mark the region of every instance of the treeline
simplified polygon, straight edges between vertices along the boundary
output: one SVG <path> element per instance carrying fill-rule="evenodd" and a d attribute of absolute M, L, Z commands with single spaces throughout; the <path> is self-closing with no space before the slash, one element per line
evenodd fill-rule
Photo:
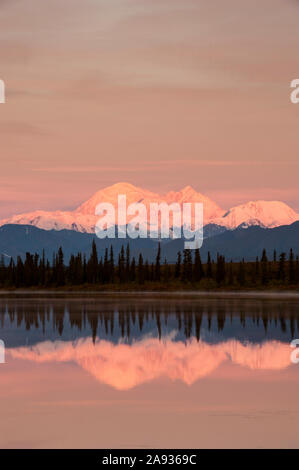
<path fill-rule="evenodd" d="M 290 287 L 299 288 L 299 259 L 294 254 L 292 248 L 288 254 L 284 253 L 277 255 L 275 250 L 270 258 L 264 249 L 261 258 L 256 258 L 256 262 L 227 262 L 224 256 L 218 254 L 216 260 L 212 259 L 209 252 L 206 261 L 201 259 L 200 250 L 186 250 L 178 252 L 176 264 L 170 264 L 162 260 L 160 243 L 158 247 L 155 263 L 149 263 L 140 252 L 137 259 L 131 256 L 129 245 L 123 246 L 116 261 L 112 246 L 104 251 L 104 256 L 99 257 L 95 242 L 93 242 L 89 259 L 80 253 L 71 256 L 68 265 L 65 264 L 62 248 L 55 253 L 51 262 L 42 255 L 26 253 L 24 262 L 20 256 L 6 265 L 2 255 L 0 263 L 0 287 L 9 288 L 81 286 L 88 285 L 96 286 L 143 285 L 168 288 L 182 286 L 196 287 L 204 289 L 211 289 L 215 287 L 229 288 Z"/>

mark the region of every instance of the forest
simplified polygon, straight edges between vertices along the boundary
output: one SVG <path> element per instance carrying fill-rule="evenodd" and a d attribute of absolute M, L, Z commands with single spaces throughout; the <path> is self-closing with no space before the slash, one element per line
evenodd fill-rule
<path fill-rule="evenodd" d="M 11 258 L 9 264 L 5 263 L 4 255 L 0 261 L 0 288 L 4 289 L 25 288 L 64 288 L 118 290 L 161 290 L 197 289 L 201 290 L 222 289 L 286 289 L 299 290 L 299 258 L 291 249 L 289 253 L 279 253 L 273 252 L 270 256 L 264 248 L 261 258 L 256 258 L 255 262 L 248 262 L 243 259 L 239 262 L 231 262 L 219 253 L 216 259 L 212 259 L 209 253 L 206 260 L 201 259 L 200 250 L 186 250 L 177 253 L 177 263 L 171 264 L 163 258 L 160 244 L 158 244 L 155 263 L 149 263 L 140 252 L 137 258 L 131 256 L 129 245 L 122 247 L 116 260 L 112 246 L 100 256 L 93 241 L 89 258 L 79 253 L 72 255 L 68 263 L 64 263 L 64 254 L 62 248 L 53 254 L 52 260 L 46 259 L 44 255 L 26 253 L 25 260 L 19 255 L 16 260 Z"/>

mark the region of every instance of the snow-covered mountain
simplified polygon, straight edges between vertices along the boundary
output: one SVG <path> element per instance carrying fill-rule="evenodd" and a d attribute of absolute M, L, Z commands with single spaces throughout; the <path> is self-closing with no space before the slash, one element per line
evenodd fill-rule
<path fill-rule="evenodd" d="M 147 206 L 148 206 L 150 202 L 159 202 L 163 199 L 159 194 L 140 188 L 128 183 L 118 183 L 111 186 L 105 188 L 97 192 L 89 199 L 77 208 L 75 211 L 76 214 L 94 215 L 96 207 L 99 203 L 104 202 L 110 203 L 116 207 L 117 207 L 118 195 L 126 195 L 127 203 L 128 205 L 137 202 L 141 202 Z"/>
<path fill-rule="evenodd" d="M 189 186 L 178 192 L 173 191 L 164 196 L 134 186 L 128 183 L 118 183 L 97 192 L 89 199 L 73 211 L 58 211 L 52 212 L 42 211 L 38 211 L 17 215 L 0 221 L 0 225 L 10 224 L 33 225 L 39 228 L 49 230 L 60 230 L 64 229 L 75 230 L 82 232 L 93 233 L 97 221 L 99 217 L 95 215 L 95 210 L 97 205 L 102 202 L 111 203 L 116 209 L 118 200 L 118 195 L 126 195 L 127 205 L 136 202 L 142 202 L 146 207 L 149 214 L 149 209 L 150 203 L 159 203 L 164 201 L 167 203 L 177 202 L 182 205 L 185 202 L 202 202 L 204 205 L 204 221 L 207 225 L 214 217 L 220 217 L 224 212 L 219 206 L 207 197 L 197 192 Z"/>
<path fill-rule="evenodd" d="M 213 219 L 223 215 L 225 211 L 219 207 L 216 203 L 209 198 L 200 193 L 196 191 L 190 186 L 187 186 L 181 190 L 177 192 L 173 191 L 167 193 L 165 197 L 165 201 L 170 204 L 174 202 L 181 205 L 184 203 L 194 203 L 199 202 L 203 203 L 204 211 L 204 218 L 205 224 L 212 223 Z"/>
<path fill-rule="evenodd" d="M 175 202 L 181 205 L 186 202 L 202 202 L 204 206 L 204 224 L 215 224 L 231 230 L 241 225 L 246 226 L 257 225 L 269 228 L 291 224 L 299 219 L 299 215 L 283 202 L 275 201 L 256 201 L 231 208 L 226 212 L 222 209 L 212 200 L 188 186 L 178 192 L 174 191 L 169 192 L 164 196 L 135 186 L 128 183 L 118 183 L 97 192 L 89 199 L 73 211 L 56 211 L 52 212 L 39 210 L 14 216 L 0 221 L 0 226 L 7 224 L 32 225 L 45 230 L 59 230 L 66 229 L 81 232 L 93 233 L 98 218 L 95 214 L 95 207 L 102 202 L 108 202 L 117 207 L 118 194 L 126 195 L 128 205 L 134 202 L 142 202 L 149 210 L 149 204 L 155 202 L 159 203 L 164 201 L 169 204 Z"/>
<path fill-rule="evenodd" d="M 66 229 L 81 232 L 93 233 L 96 222 L 99 218 L 94 215 L 88 215 L 72 212 L 57 211 L 53 212 L 41 211 L 35 211 L 33 212 L 16 215 L 0 221 L 0 227 L 7 224 L 30 225 L 46 230 L 61 230 Z"/>
<path fill-rule="evenodd" d="M 228 210 L 222 217 L 213 219 L 214 224 L 220 225 L 232 230 L 242 225 L 243 227 L 257 225 L 266 228 L 272 228 L 284 225 L 289 225 L 299 220 L 299 214 L 284 203 L 279 201 L 250 201 L 248 203 L 234 207 Z"/>

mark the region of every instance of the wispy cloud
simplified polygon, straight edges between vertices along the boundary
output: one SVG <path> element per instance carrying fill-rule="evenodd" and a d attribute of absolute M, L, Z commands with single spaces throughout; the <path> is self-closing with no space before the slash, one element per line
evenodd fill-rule
<path fill-rule="evenodd" d="M 240 167 L 253 166 L 282 166 L 286 165 L 299 166 L 299 161 L 273 161 L 253 160 L 249 161 L 237 160 L 189 160 L 187 159 L 177 160 L 141 161 L 137 163 L 136 162 L 112 165 L 69 165 L 37 167 L 32 169 L 32 171 L 39 172 L 62 173 L 83 173 L 104 172 L 114 172 L 118 171 L 123 172 L 131 172 L 135 173 L 147 169 L 161 169 L 161 167 L 171 167 L 180 165 L 184 165 L 186 167 L 235 167 L 242 166 Z"/>

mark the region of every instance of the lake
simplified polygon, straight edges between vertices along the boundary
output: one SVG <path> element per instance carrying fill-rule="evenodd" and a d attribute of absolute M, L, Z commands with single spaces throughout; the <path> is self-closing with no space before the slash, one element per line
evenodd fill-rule
<path fill-rule="evenodd" d="M 299 298 L 295 296 L 224 295 L 219 297 L 187 294 L 169 295 L 157 293 L 95 295 L 42 293 L 22 294 L 1 293 L 0 298 L 0 338 L 5 344 L 5 363 L 0 365 L 0 448 L 230 448 L 299 447 L 299 364 L 291 362 L 291 340 L 299 338 Z"/>

